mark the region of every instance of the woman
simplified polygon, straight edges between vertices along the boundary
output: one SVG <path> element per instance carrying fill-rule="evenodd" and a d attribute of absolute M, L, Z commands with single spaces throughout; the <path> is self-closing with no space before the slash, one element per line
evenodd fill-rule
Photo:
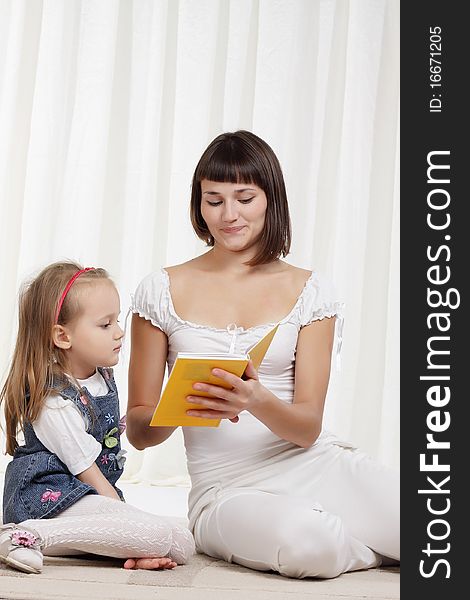
<path fill-rule="evenodd" d="M 291 234 L 285 186 L 279 161 L 267 143 L 249 131 L 221 134 L 208 145 L 196 168 L 192 183 L 191 220 L 196 233 L 211 249 L 188 262 L 152 273 L 141 281 L 133 298 L 132 345 L 129 376 L 128 439 L 139 450 L 165 441 L 175 428 L 148 426 L 161 390 L 166 363 L 171 369 L 178 351 L 226 352 L 235 336 L 237 351 L 246 351 L 277 323 L 281 323 L 257 374 L 251 363 L 242 379 L 222 371 L 216 374 L 232 386 L 231 390 L 199 383 L 194 386 L 208 396 L 196 400 L 205 407 L 188 413 L 222 420 L 218 428 L 184 427 L 184 437 L 192 486 L 189 498 L 189 520 L 199 551 L 258 570 L 273 570 L 290 577 L 334 577 L 345 571 L 374 567 L 399 558 L 399 522 L 398 475 L 321 428 L 328 384 L 336 318 L 341 318 L 341 307 L 330 284 L 320 274 L 295 267 L 280 259 L 289 253 Z"/>

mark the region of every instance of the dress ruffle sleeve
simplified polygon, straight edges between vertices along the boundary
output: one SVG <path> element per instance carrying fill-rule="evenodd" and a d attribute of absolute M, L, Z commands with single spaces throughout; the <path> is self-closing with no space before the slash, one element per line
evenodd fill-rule
<path fill-rule="evenodd" d="M 304 327 L 315 321 L 336 316 L 335 333 L 335 348 L 334 353 L 336 369 L 341 370 L 341 353 L 343 333 L 344 317 L 344 310 L 345 304 L 340 300 L 335 287 L 332 281 L 322 274 L 314 272 L 306 284 L 304 292 L 300 299 L 298 314 L 299 323 L 300 327 Z"/>
<path fill-rule="evenodd" d="M 131 295 L 131 312 L 139 315 L 150 321 L 153 325 L 166 332 L 168 326 L 170 314 L 169 310 L 168 285 L 168 279 L 163 269 L 161 269 L 148 275 L 138 284 L 135 293 Z"/>
<path fill-rule="evenodd" d="M 298 313 L 299 323 L 301 327 L 308 325 L 314 321 L 335 316 L 340 320 L 343 316 L 344 303 L 339 298 L 334 285 L 327 277 L 316 272 L 314 272 L 306 284 L 306 287 L 301 297 Z"/>

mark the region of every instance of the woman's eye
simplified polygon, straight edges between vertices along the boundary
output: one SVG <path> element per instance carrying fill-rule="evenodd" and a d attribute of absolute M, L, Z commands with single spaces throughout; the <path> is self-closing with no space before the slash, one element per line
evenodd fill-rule
<path fill-rule="evenodd" d="M 208 201 L 208 204 L 211 206 L 218 206 L 223 203 L 222 202 L 222 201 Z"/>
<path fill-rule="evenodd" d="M 247 204 L 251 202 L 254 198 L 254 195 L 253 197 L 247 198 L 240 198 L 239 201 L 240 202 L 243 204 Z"/>
<path fill-rule="evenodd" d="M 110 322 L 102 325 L 100 326 L 105 329 L 109 327 L 111 324 Z"/>

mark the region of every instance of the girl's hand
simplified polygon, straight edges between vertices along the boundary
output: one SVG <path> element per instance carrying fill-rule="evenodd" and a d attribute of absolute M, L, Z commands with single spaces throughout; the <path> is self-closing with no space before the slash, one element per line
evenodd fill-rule
<path fill-rule="evenodd" d="M 146 570 L 163 569 L 173 569 L 178 564 L 167 557 L 154 557 L 152 558 L 133 558 L 127 559 L 123 565 L 124 569 L 142 569 Z"/>
<path fill-rule="evenodd" d="M 188 396 L 186 401 L 205 407 L 187 411 L 187 415 L 203 418 L 219 419 L 226 418 L 234 422 L 239 421 L 238 414 L 244 410 L 250 410 L 257 404 L 262 386 L 259 382 L 256 370 L 250 360 L 244 373 L 243 379 L 221 369 L 213 369 L 212 374 L 221 379 L 231 386 L 231 390 L 222 387 L 205 383 L 195 383 L 192 388 L 206 393 L 211 397 Z"/>

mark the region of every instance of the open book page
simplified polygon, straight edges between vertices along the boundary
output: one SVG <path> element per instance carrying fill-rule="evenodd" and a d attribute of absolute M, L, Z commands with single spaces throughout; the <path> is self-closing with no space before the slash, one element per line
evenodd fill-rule
<path fill-rule="evenodd" d="M 254 366 L 257 371 L 270 345 L 273 338 L 277 331 L 279 324 L 277 324 L 274 328 L 269 331 L 267 335 L 262 338 L 256 345 L 249 350 L 249 356 L 252 361 Z"/>
<path fill-rule="evenodd" d="M 219 425 L 221 419 L 208 419 L 195 417 L 187 415 L 186 411 L 192 409 L 203 408 L 199 405 L 191 404 L 186 401 L 186 397 L 190 395 L 205 396 L 204 392 L 199 392 L 193 389 L 193 384 L 197 382 L 205 382 L 224 387 L 228 387 L 226 383 L 212 374 L 213 368 L 219 368 L 232 373 L 238 377 L 242 376 L 251 357 L 256 369 L 260 365 L 278 328 L 277 325 L 251 349 L 247 355 L 238 355 L 224 354 L 216 355 L 197 353 L 178 353 L 172 370 L 150 423 L 151 426 L 208 426 L 215 427 Z"/>

